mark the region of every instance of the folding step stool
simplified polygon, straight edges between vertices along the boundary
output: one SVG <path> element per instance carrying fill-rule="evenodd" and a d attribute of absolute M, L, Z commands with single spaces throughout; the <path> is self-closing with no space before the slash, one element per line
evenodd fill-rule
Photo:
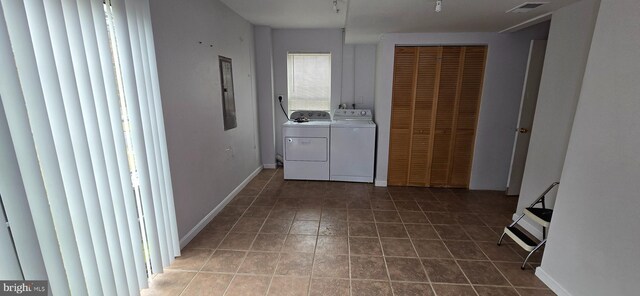
<path fill-rule="evenodd" d="M 520 247 L 529 252 L 521 267 L 524 271 L 526 263 L 532 254 L 535 252 L 545 244 L 547 240 L 546 235 L 546 231 L 550 224 L 553 212 L 553 209 L 546 209 L 545 202 L 546 194 L 559 184 L 559 182 L 554 182 L 528 207 L 524 209 L 522 214 L 515 221 L 505 228 L 497 244 L 500 246 L 505 235 L 507 235 L 515 241 Z M 517 228 L 516 225 L 525 215 L 538 224 L 542 225 L 543 240 L 537 243 L 527 235 Z M 536 204 L 541 204 L 541 208 L 536 208 Z"/>

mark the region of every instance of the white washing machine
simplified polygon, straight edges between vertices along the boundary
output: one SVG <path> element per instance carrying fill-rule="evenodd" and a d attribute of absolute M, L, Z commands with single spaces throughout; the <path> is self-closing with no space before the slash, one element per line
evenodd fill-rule
<path fill-rule="evenodd" d="M 363 109 L 339 109 L 334 111 L 333 120 L 331 124 L 330 156 L 330 180 L 335 181 L 364 182 L 372 183 L 374 179 L 375 147 L 376 129 L 376 124 L 373 122 L 371 110 Z"/>
<path fill-rule="evenodd" d="M 283 137 L 284 179 L 305 180 L 329 180 L 330 134 L 331 117 L 329 112 L 323 111 L 297 111 L 292 113 L 289 121 L 283 124 L 282 131 Z"/>

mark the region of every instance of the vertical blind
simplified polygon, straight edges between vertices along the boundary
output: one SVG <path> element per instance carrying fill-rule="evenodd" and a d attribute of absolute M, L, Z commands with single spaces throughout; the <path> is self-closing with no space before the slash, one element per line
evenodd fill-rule
<path fill-rule="evenodd" d="M 297 53 L 289 53 L 287 62 L 288 94 L 288 107 L 289 111 L 304 110 L 330 110 L 331 101 L 331 54 Z"/>
<path fill-rule="evenodd" d="M 141 289 L 147 287 L 149 274 L 162 272 L 180 253 L 173 197 L 148 0 L 0 0 L 0 149 L 0 191 L 22 276 L 26 280 L 48 279 L 53 295 L 138 295 Z"/>

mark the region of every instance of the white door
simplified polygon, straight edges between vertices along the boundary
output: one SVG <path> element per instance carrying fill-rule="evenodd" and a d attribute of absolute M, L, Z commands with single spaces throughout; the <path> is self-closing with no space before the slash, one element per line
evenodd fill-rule
<path fill-rule="evenodd" d="M 528 63 L 521 101 L 519 118 L 517 127 L 515 129 L 515 140 L 507 188 L 507 195 L 518 195 L 520 191 L 528 149 L 537 101 L 546 48 L 547 40 L 532 40 L 531 43 Z"/>

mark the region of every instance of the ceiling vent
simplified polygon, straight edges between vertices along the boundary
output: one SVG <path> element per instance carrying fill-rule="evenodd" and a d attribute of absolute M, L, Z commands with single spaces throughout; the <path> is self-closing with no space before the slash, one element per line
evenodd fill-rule
<path fill-rule="evenodd" d="M 528 12 L 543 5 L 549 3 L 547 2 L 526 2 L 513 8 L 505 12 L 510 13 L 523 13 Z"/>

